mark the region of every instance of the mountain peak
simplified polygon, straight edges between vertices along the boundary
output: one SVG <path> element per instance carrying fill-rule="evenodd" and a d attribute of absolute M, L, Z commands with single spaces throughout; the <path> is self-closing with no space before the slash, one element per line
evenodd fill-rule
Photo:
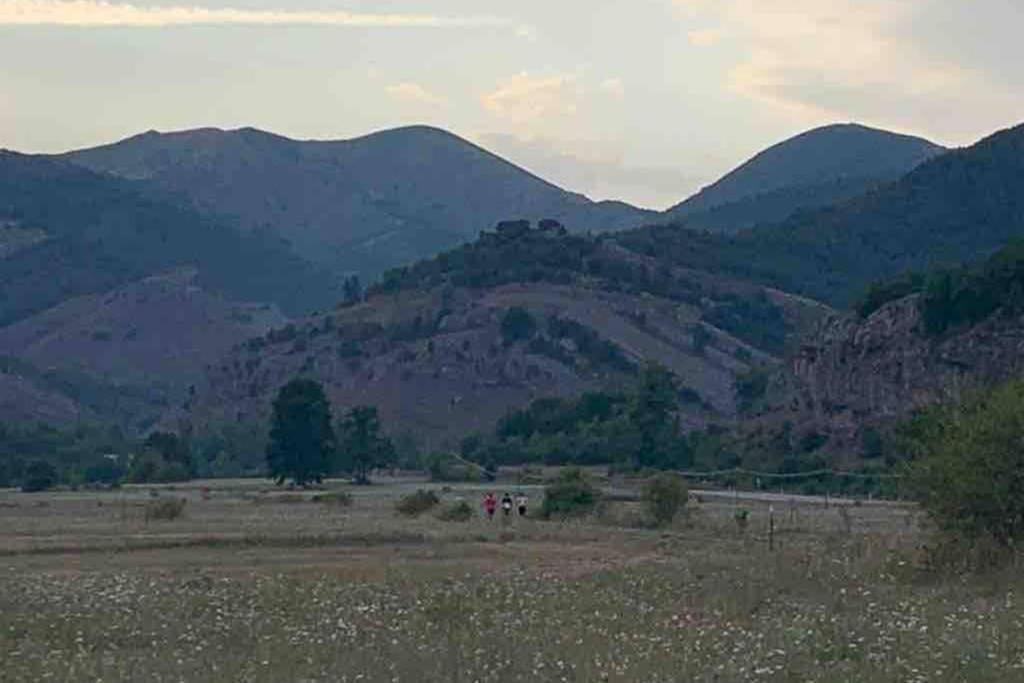
<path fill-rule="evenodd" d="M 722 207 L 744 202 L 749 206 L 733 207 L 724 213 L 737 218 L 734 225 L 718 226 L 723 217 L 706 217 L 702 220 L 718 227 L 741 228 L 757 223 L 783 219 L 798 209 L 814 208 L 853 197 L 877 185 L 895 180 L 925 161 L 945 151 L 943 147 L 922 138 L 895 133 L 854 123 L 836 123 L 805 131 L 763 150 L 716 182 L 667 212 L 673 219 L 687 219 L 703 212 L 722 211 Z"/>

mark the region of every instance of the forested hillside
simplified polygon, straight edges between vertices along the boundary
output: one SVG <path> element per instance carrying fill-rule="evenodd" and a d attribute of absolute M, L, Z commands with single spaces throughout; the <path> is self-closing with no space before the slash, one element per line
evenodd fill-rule
<path fill-rule="evenodd" d="M 803 327 L 824 313 L 821 307 L 752 285 L 698 272 L 675 269 L 617 247 L 611 240 L 570 234 L 557 222 L 547 221 L 535 228 L 524 222 L 503 223 L 470 244 L 412 266 L 392 271 L 361 300 L 246 342 L 211 371 L 185 416 L 198 425 L 263 423 L 276 389 L 298 374 L 319 379 L 338 409 L 364 403 L 376 405 L 391 433 L 409 432 L 431 447 L 455 444 L 468 433 L 490 431 L 501 417 L 539 397 L 571 397 L 586 391 L 623 391 L 635 383 L 645 362 L 656 361 L 674 374 L 686 425 L 703 424 L 709 417 L 735 414 L 734 378 L 757 364 L 774 364 Z"/>
<path fill-rule="evenodd" d="M 668 220 L 683 222 L 693 229 L 732 232 L 755 225 L 782 221 L 799 210 L 810 210 L 834 204 L 858 196 L 871 189 L 896 180 L 924 161 L 947 150 L 926 140 L 852 124 L 839 124 L 810 130 L 768 148 L 700 192 L 666 212 Z"/>
<path fill-rule="evenodd" d="M 749 279 L 840 306 L 850 305 L 872 282 L 910 270 L 982 259 L 1024 232 L 1024 125 L 1000 132 L 968 148 L 951 152 L 927 161 L 895 183 L 873 190 L 858 198 L 827 209 L 795 215 L 782 224 L 755 228 L 729 237 L 682 229 L 674 225 L 650 227 L 626 233 L 620 243 L 643 254 L 665 256 L 678 265 L 707 269 Z"/>
<path fill-rule="evenodd" d="M 290 312 L 302 312 L 335 301 L 339 296 L 329 278 L 291 253 L 287 246 L 264 232 L 243 233 L 215 222 L 189 209 L 151 195 L 135 184 L 47 158 L 0 152 L 0 221 L 10 230 L 37 236 L 0 260 L 0 326 L 47 309 L 75 296 L 100 293 L 153 274 L 183 266 L 196 266 L 199 284 L 237 300 L 273 302 Z"/>
<path fill-rule="evenodd" d="M 198 210 L 229 220 L 245 231 L 267 229 L 287 240 L 298 255 L 340 274 L 359 273 L 366 282 L 388 268 L 423 259 L 475 237 L 480 230 L 501 220 L 555 218 L 580 230 L 604 231 L 632 227 L 655 215 L 619 202 L 596 202 L 564 190 L 455 135 L 436 128 L 416 126 L 379 132 L 350 140 L 298 141 L 250 128 L 230 131 L 203 129 L 164 134 L 149 132 L 114 144 L 64 155 L 64 159 L 97 170 L 144 181 L 181 199 Z"/>

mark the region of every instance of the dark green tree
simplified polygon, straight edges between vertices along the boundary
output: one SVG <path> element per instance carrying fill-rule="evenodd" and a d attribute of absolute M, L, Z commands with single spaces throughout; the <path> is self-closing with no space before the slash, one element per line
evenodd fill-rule
<path fill-rule="evenodd" d="M 290 477 L 297 485 L 305 485 L 311 482 L 320 482 L 329 470 L 331 456 L 335 447 L 335 437 L 331 424 L 330 404 L 320 383 L 312 380 L 298 378 L 281 387 L 273 404 L 273 414 L 269 442 L 266 453 L 269 476 L 280 484 Z"/>
<path fill-rule="evenodd" d="M 664 466 L 668 460 L 675 436 L 671 417 L 677 406 L 677 389 L 674 376 L 668 369 L 656 363 L 647 363 L 641 373 L 638 390 L 632 398 L 629 410 L 629 418 L 639 438 L 639 448 L 635 458 L 635 464 L 642 467 L 649 466 L 655 467 Z"/>
<path fill-rule="evenodd" d="M 143 448 L 158 455 L 166 465 L 171 466 L 175 469 L 184 473 L 184 480 L 195 475 L 195 467 L 191 455 L 188 439 L 171 432 L 154 431 L 150 434 L 143 443 Z"/>
<path fill-rule="evenodd" d="M 537 328 L 536 321 L 529 311 L 519 306 L 514 306 L 506 311 L 501 321 L 501 333 L 506 344 L 511 345 L 517 341 L 530 339 L 534 334 Z"/>
<path fill-rule="evenodd" d="M 373 406 L 357 406 L 347 411 L 338 424 L 338 453 L 342 468 L 352 473 L 356 484 L 369 484 L 369 471 L 375 467 L 387 466 L 395 462 L 396 452 L 391 440 L 382 435 L 377 408 Z"/>
<path fill-rule="evenodd" d="M 21 486 L 22 492 L 38 492 L 47 490 L 53 487 L 58 481 L 58 474 L 54 466 L 50 463 L 44 460 L 34 460 L 26 467 L 24 479 Z"/>

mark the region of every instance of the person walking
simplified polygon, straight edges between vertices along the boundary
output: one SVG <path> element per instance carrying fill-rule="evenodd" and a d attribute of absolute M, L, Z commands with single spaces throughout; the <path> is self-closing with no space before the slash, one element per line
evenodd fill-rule
<path fill-rule="evenodd" d="M 513 501 L 512 497 L 510 493 L 506 492 L 503 497 L 501 501 L 501 505 L 505 518 L 509 517 L 512 511 L 513 507 Z"/>
<path fill-rule="evenodd" d="M 488 519 L 493 519 L 497 505 L 496 495 L 492 492 L 488 492 L 484 495 L 483 502 L 483 508 Z"/>
<path fill-rule="evenodd" d="M 517 493 L 515 501 L 519 517 L 525 517 L 527 513 L 527 507 L 528 501 L 527 497 L 524 492 L 521 491 Z"/>

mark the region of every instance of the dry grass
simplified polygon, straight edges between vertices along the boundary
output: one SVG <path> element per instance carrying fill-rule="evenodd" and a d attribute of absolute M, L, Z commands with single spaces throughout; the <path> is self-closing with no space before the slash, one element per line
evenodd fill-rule
<path fill-rule="evenodd" d="M 603 520 L 546 523 L 528 519 L 488 522 L 479 518 L 478 488 L 460 487 L 443 495 L 442 506 L 464 497 L 476 514 L 471 520 L 440 524 L 432 514 L 409 520 L 395 512 L 394 502 L 417 488 L 415 482 L 350 490 L 351 507 L 266 502 L 255 507 L 250 500 L 275 497 L 256 482 L 212 483 L 205 494 L 179 487 L 174 495 L 188 498 L 188 516 L 147 526 L 138 513 L 148 498 L 144 488 L 118 493 L 0 494 L 5 523 L 0 530 L 0 647 L 0 680 L 299 681 L 1007 681 L 1024 680 L 1024 610 L 1017 604 L 1024 580 L 1010 570 L 979 576 L 944 576 L 922 567 L 919 550 L 922 538 L 912 509 L 880 506 L 841 508 L 775 505 L 776 548 L 767 548 L 768 505 L 749 501 L 747 528 L 739 529 L 731 501 L 700 503 L 667 531 L 617 526 L 638 512 L 638 503 L 619 503 Z"/>

